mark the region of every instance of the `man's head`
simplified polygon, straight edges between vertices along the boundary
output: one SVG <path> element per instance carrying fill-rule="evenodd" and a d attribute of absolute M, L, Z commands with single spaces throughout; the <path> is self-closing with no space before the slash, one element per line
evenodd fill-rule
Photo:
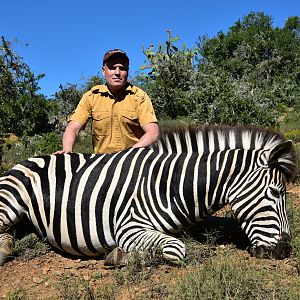
<path fill-rule="evenodd" d="M 102 73 L 106 80 L 108 86 L 112 93 L 117 93 L 122 90 L 127 83 L 128 74 L 129 66 L 129 59 L 125 52 L 119 49 L 114 49 L 105 53 L 103 58 L 103 62 Z"/>

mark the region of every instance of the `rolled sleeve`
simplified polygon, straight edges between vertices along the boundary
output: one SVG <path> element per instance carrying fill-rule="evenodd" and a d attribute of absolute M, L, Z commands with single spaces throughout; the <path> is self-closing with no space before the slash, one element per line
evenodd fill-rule
<path fill-rule="evenodd" d="M 90 106 L 88 102 L 88 96 L 85 94 L 80 101 L 75 110 L 70 116 L 68 119 L 68 121 L 76 121 L 83 125 L 84 126 L 87 122 L 88 120 L 91 116 L 91 110 Z"/>

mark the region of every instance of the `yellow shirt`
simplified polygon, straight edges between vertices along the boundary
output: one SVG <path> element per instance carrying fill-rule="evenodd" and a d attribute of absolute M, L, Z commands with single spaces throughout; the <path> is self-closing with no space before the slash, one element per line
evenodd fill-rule
<path fill-rule="evenodd" d="M 92 88 L 91 90 L 84 94 L 73 114 L 70 116 L 69 121 L 73 120 L 78 122 L 85 126 L 88 120 L 92 118 L 92 134 L 93 148 L 95 153 L 111 153 L 126 149 L 134 145 L 141 137 L 144 133 L 142 127 L 147 124 L 157 121 L 151 101 L 147 94 L 138 87 L 128 84 L 127 88 L 115 99 L 106 85 L 98 85 Z"/>

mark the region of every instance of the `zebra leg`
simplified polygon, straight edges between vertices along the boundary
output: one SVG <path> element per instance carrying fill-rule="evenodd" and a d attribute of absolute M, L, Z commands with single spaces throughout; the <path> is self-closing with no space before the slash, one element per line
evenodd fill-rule
<path fill-rule="evenodd" d="M 173 263 L 178 263 L 182 261 L 185 256 L 186 249 L 185 244 L 178 239 L 174 237 L 158 231 L 151 229 L 137 228 L 128 230 L 129 229 L 122 231 L 118 234 L 116 234 L 117 242 L 120 248 L 125 252 L 129 252 L 135 250 L 151 250 L 159 248 L 162 250 L 163 257 L 169 261 Z"/>
<path fill-rule="evenodd" d="M 122 248 L 118 247 L 116 247 L 108 254 L 104 262 L 104 266 L 122 266 L 126 265 L 127 256 L 128 254 L 124 252 Z"/>
<path fill-rule="evenodd" d="M 13 236 L 10 234 L 6 233 L 2 233 L 1 235 L 0 233 L 0 266 L 2 266 L 6 261 L 7 257 L 11 255 L 12 254 L 13 246 Z"/>

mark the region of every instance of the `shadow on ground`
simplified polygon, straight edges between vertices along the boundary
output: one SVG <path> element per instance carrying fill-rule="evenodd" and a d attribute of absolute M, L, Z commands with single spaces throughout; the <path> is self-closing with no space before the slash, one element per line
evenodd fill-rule
<path fill-rule="evenodd" d="M 196 240 L 202 243 L 207 243 L 216 245 L 229 244 L 234 244 L 238 249 L 245 250 L 250 244 L 249 240 L 245 234 L 241 229 L 239 225 L 235 219 L 230 217 L 226 217 L 210 216 L 202 222 L 194 226 L 187 230 L 186 234 Z"/>

